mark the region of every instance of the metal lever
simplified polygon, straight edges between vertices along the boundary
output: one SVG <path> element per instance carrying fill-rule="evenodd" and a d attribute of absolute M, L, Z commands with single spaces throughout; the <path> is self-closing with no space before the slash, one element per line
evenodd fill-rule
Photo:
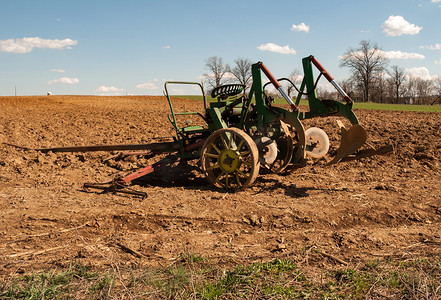
<path fill-rule="evenodd" d="M 346 101 L 348 104 L 352 104 L 354 102 L 338 84 L 325 68 L 317 61 L 313 55 L 310 55 L 309 58 L 310 60 L 325 77 L 337 90 L 343 97 Z"/>
<path fill-rule="evenodd" d="M 282 95 L 291 107 L 294 112 L 298 111 L 298 107 L 297 106 L 289 97 L 284 91 L 282 88 L 281 84 L 278 81 L 267 68 L 263 63 L 264 62 L 258 62 L 258 66 L 267 77 L 274 86 Z"/>

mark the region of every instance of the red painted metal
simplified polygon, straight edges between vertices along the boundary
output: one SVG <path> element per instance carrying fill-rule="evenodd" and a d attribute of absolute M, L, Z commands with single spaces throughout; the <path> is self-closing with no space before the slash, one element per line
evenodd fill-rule
<path fill-rule="evenodd" d="M 329 82 L 333 81 L 334 79 L 329 73 L 318 61 L 315 57 L 311 55 L 309 58 L 311 61 L 317 68 L 325 77 Z"/>
<path fill-rule="evenodd" d="M 148 166 L 140 169 L 121 178 L 116 181 L 119 183 L 128 184 L 132 181 L 136 179 L 151 173 L 157 170 L 165 165 L 175 162 L 180 158 L 177 154 L 177 152 L 176 152 L 172 154 L 163 159 L 158 162 Z"/>
<path fill-rule="evenodd" d="M 263 62 L 258 62 L 259 67 L 262 71 L 276 88 L 282 87 L 281 86 L 281 85 L 278 81 L 265 65 L 264 66 Z"/>

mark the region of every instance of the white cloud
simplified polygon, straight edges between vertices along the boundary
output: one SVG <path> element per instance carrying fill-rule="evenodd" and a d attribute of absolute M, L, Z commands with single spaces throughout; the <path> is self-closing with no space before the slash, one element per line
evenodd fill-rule
<path fill-rule="evenodd" d="M 94 91 L 99 95 L 104 96 L 121 95 L 124 93 L 124 89 L 115 87 L 113 86 L 105 86 L 103 85 Z"/>
<path fill-rule="evenodd" d="M 441 65 L 441 59 L 433 62 L 436 63 L 434 64 L 438 64 Z"/>
<path fill-rule="evenodd" d="M 382 51 L 384 56 L 388 59 L 425 59 L 425 56 L 417 53 L 413 53 L 398 51 Z"/>
<path fill-rule="evenodd" d="M 434 45 L 422 46 L 419 48 L 425 48 L 431 50 L 441 50 L 441 44 L 437 43 Z"/>
<path fill-rule="evenodd" d="M 0 52 L 21 53 L 19 54 L 31 52 L 35 48 L 63 49 L 71 49 L 71 46 L 76 45 L 78 41 L 70 39 L 65 39 L 61 40 L 55 39 L 44 39 L 37 37 L 27 37 L 20 39 L 16 39 L 0 40 Z"/>
<path fill-rule="evenodd" d="M 59 83 L 64 84 L 70 84 L 72 85 L 80 83 L 78 78 L 73 78 L 63 77 L 58 79 L 53 80 L 49 80 L 48 83 L 50 85 Z"/>
<path fill-rule="evenodd" d="M 413 34 L 418 34 L 423 27 L 416 26 L 415 24 L 412 24 L 407 21 L 401 16 L 389 16 L 389 18 L 383 23 L 382 27 L 384 32 L 389 36 L 400 36 L 406 34 L 415 35 Z"/>
<path fill-rule="evenodd" d="M 162 47 L 165 49 L 170 49 L 171 48 L 168 44 L 167 46 Z"/>
<path fill-rule="evenodd" d="M 49 71 L 51 72 L 64 73 L 65 71 L 66 70 L 58 69 L 53 69 Z"/>
<path fill-rule="evenodd" d="M 301 31 L 305 32 L 309 32 L 310 26 L 309 26 L 302 22 L 302 23 L 298 24 L 300 25 L 295 25 L 293 24 L 290 30 L 294 31 L 303 32 Z"/>
<path fill-rule="evenodd" d="M 378 50 L 369 50 L 370 52 L 374 51 L 378 52 L 374 55 L 381 55 L 388 59 L 425 59 L 425 56 L 417 53 L 413 53 L 398 51 L 386 51 L 380 50 L 376 49 Z M 357 51 L 352 54 L 354 55 L 349 55 L 349 59 L 350 58 L 356 57 L 360 57 L 364 56 L 362 51 Z M 340 56 L 339 55 L 339 59 L 344 59 L 348 58 L 348 56 L 344 55 Z"/>
<path fill-rule="evenodd" d="M 430 2 L 436 3 L 441 2 L 441 0 L 433 0 Z"/>
<path fill-rule="evenodd" d="M 296 54 L 296 50 L 293 49 L 288 46 L 290 45 L 282 46 L 272 43 L 267 43 L 259 46 L 257 48 L 262 51 L 267 51 L 279 53 L 284 54 Z"/>
<path fill-rule="evenodd" d="M 437 76 L 436 75 L 432 76 L 431 74 L 430 76 L 430 71 L 425 67 L 415 67 L 413 68 L 406 68 L 405 71 L 408 75 L 412 75 L 413 77 L 417 77 L 422 79 L 429 80 L 433 79 Z"/>
<path fill-rule="evenodd" d="M 158 89 L 158 88 L 154 83 L 150 82 L 146 82 L 144 83 L 143 83 L 136 85 L 136 88 L 141 89 Z"/>

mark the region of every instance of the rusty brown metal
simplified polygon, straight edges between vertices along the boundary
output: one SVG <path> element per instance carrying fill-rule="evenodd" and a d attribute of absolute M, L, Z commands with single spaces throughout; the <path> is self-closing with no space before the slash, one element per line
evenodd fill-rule
<path fill-rule="evenodd" d="M 138 191 L 128 188 L 132 181 L 139 178 L 156 171 L 166 165 L 176 162 L 180 158 L 179 154 L 176 152 L 171 154 L 159 161 L 153 164 L 121 177 L 99 183 L 85 183 L 82 187 L 86 189 L 90 188 L 102 190 L 104 194 L 105 192 L 122 193 L 136 195 L 143 197 L 148 195 L 144 192 Z"/>

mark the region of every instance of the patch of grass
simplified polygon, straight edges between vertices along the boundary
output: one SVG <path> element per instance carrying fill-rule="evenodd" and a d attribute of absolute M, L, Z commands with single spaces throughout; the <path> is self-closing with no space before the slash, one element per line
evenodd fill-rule
<path fill-rule="evenodd" d="M 161 284 L 163 293 L 168 298 L 172 299 L 179 295 L 183 296 L 188 293 L 188 291 L 190 280 L 190 276 L 188 270 L 182 266 L 178 266 L 171 269 L 165 270 L 165 275 L 167 275 L 164 280 L 163 279 Z"/>
<path fill-rule="evenodd" d="M 332 269 L 321 275 L 319 281 L 310 277 L 291 259 L 275 259 L 271 261 L 234 266 L 226 270 L 214 262 L 193 253 L 186 253 L 168 266 L 160 268 L 148 268 L 122 269 L 103 272 L 98 272 L 79 264 L 74 264 L 65 270 L 52 270 L 13 277 L 6 283 L 0 283 L 0 299 L 48 299 L 81 298 L 104 299 L 116 298 L 157 299 L 247 299 L 251 298 L 264 299 L 366 299 L 388 298 L 401 299 L 441 299 L 441 263 L 439 259 L 422 259 L 395 261 L 385 260 L 368 261 L 365 264 Z"/>
<path fill-rule="evenodd" d="M 181 262 L 192 263 L 197 263 L 205 261 L 203 260 L 205 259 L 201 256 L 197 254 L 193 253 L 185 253 L 180 255 L 181 261 Z"/>
<path fill-rule="evenodd" d="M 217 281 L 208 283 L 199 291 L 199 295 L 204 299 L 215 299 L 222 296 L 230 295 L 241 298 L 248 298 L 252 296 L 259 297 L 291 298 L 298 293 L 300 285 L 287 286 L 285 281 L 289 280 L 292 282 L 302 282 L 306 281 L 306 277 L 298 270 L 296 265 L 293 261 L 286 259 L 285 260 L 275 259 L 274 261 L 261 263 L 256 263 L 246 266 L 239 266 L 220 277 Z"/>
<path fill-rule="evenodd" d="M 117 276 L 113 274 L 111 275 L 105 274 L 101 276 L 91 284 L 89 288 L 87 294 L 91 295 L 94 298 L 102 298 L 107 299 L 110 295 L 115 282 L 115 277 Z"/>
<path fill-rule="evenodd" d="M 57 299 L 59 295 L 68 294 L 75 288 L 75 284 L 72 282 L 79 280 L 89 280 L 99 275 L 97 272 L 91 272 L 88 267 L 80 265 L 70 265 L 70 267 L 66 270 L 59 272 L 55 270 L 50 270 L 46 272 L 31 273 L 14 279 L 8 287 L 8 290 L 0 293 L 0 298 L 9 298 L 13 299 L 17 298 L 32 299 Z"/>
<path fill-rule="evenodd" d="M 363 271 L 358 271 L 350 268 L 342 270 L 335 271 L 335 277 L 340 289 L 342 290 L 346 290 L 348 295 L 352 298 L 356 299 L 360 299 L 364 297 L 367 293 L 374 283 L 376 279 L 375 275 L 371 273 Z"/>
<path fill-rule="evenodd" d="M 426 112 L 441 112 L 441 105 L 421 105 L 399 104 L 380 103 L 366 102 L 354 102 L 354 109 L 378 110 L 397 111 L 403 111 Z M 173 96 L 176 97 L 192 99 L 202 101 L 203 99 L 202 94 L 201 96 L 189 95 L 184 96 Z M 287 104 L 285 98 L 275 98 L 275 103 L 279 105 L 282 104 Z M 300 102 L 300 106 L 309 106 L 308 101 L 303 98 Z M 212 102 L 217 100 L 207 95 L 207 101 Z"/>
<path fill-rule="evenodd" d="M 364 102 L 357 102 L 354 104 L 354 108 L 359 109 L 381 110 L 402 111 L 426 112 L 441 112 L 441 106 L 439 105 L 418 105 L 396 104 L 387 104 Z"/>

